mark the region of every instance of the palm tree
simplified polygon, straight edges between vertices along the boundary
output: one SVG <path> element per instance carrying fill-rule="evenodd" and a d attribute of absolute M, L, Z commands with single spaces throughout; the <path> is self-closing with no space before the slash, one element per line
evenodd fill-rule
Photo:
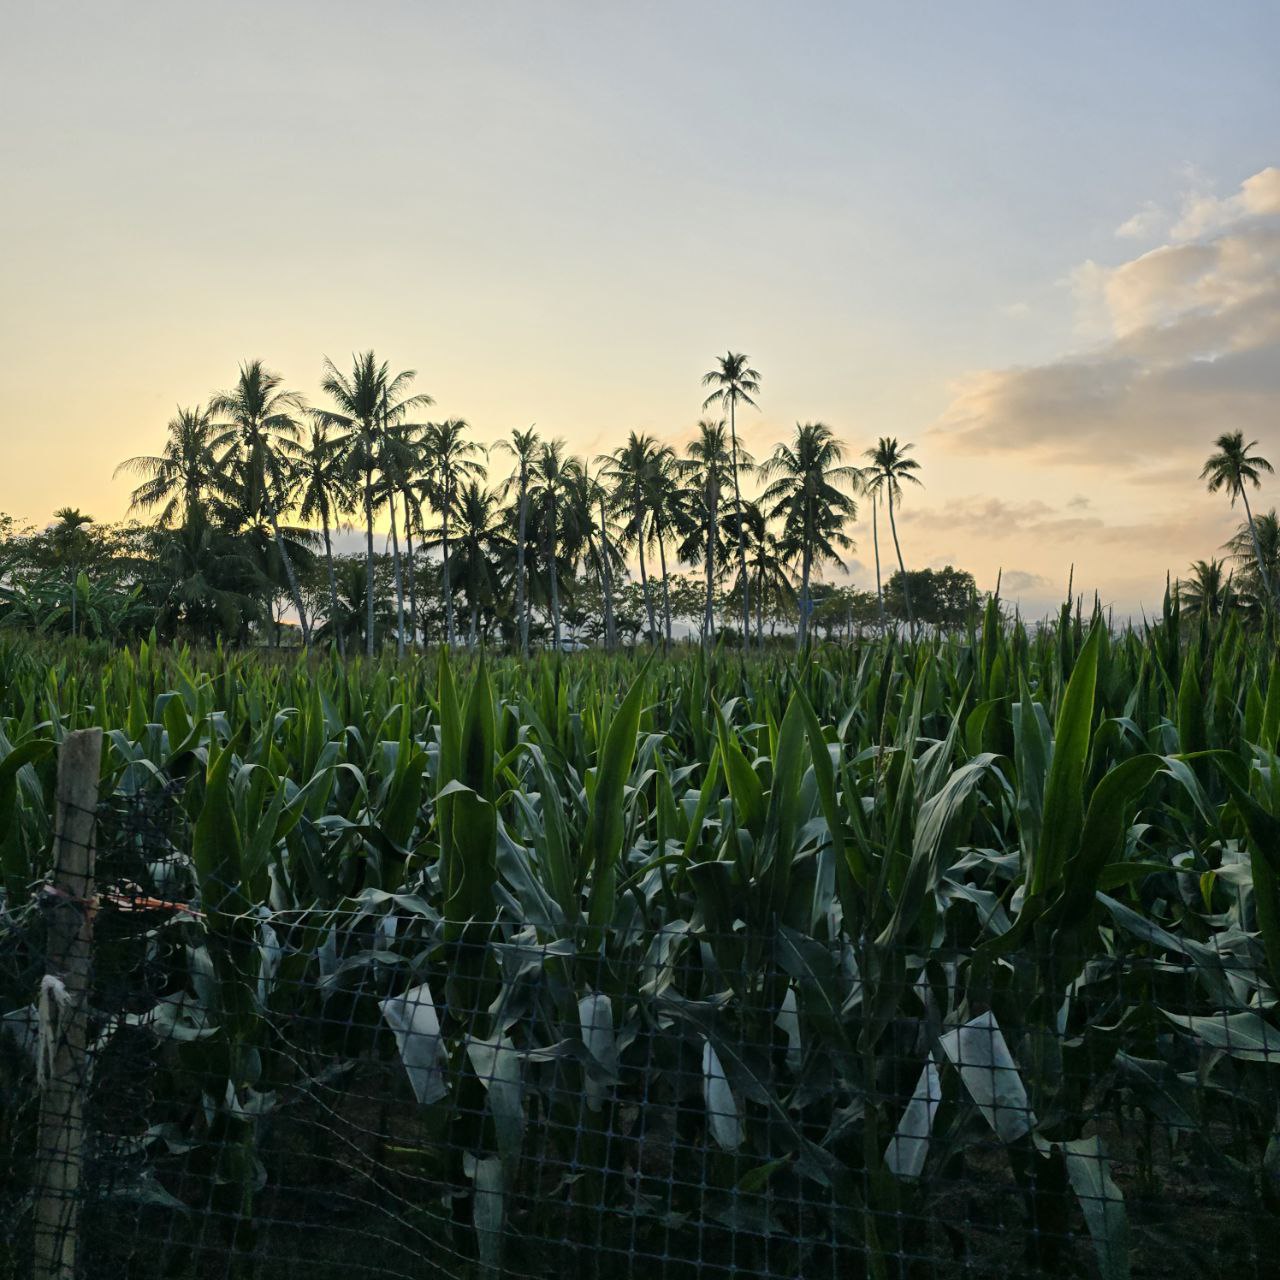
<path fill-rule="evenodd" d="M 337 618 L 339 606 L 330 528 L 338 517 L 351 511 L 354 505 L 349 462 L 350 437 L 332 435 L 322 416 L 313 416 L 310 435 L 297 462 L 299 493 L 298 518 L 307 523 L 319 520 L 322 527 L 330 601 L 330 617 Z M 340 656 L 345 657 L 345 630 L 334 626 Z"/>
<path fill-rule="evenodd" d="M 81 568 L 88 557 L 90 543 L 86 528 L 94 522 L 93 517 L 82 512 L 78 508 L 64 507 L 54 512 L 55 520 L 46 533 L 55 562 L 65 568 L 69 585 L 71 633 L 73 637 L 78 635 L 77 605 L 78 599 L 77 583 Z"/>
<path fill-rule="evenodd" d="M 872 465 L 863 472 L 865 487 L 875 500 L 883 491 L 886 496 L 892 535 L 902 580 L 908 626 L 914 636 L 915 626 L 908 581 L 897 532 L 894 510 L 895 499 L 900 501 L 902 496 L 902 483 L 923 484 L 916 474 L 920 465 L 918 461 L 906 456 L 914 447 L 910 444 L 899 444 L 896 438 L 881 437 L 876 447 L 866 451 L 865 456 Z M 876 533 L 876 557 L 878 593 L 880 578 L 878 537 Z"/>
<path fill-rule="evenodd" d="M 499 584 L 495 567 L 503 555 L 508 541 L 504 536 L 506 521 L 496 492 L 485 487 L 473 477 L 460 489 L 456 505 L 457 527 L 453 551 L 453 565 L 457 573 L 457 581 L 464 587 L 470 609 L 469 647 L 473 648 L 477 645 L 481 601 L 494 602 Z"/>
<path fill-rule="evenodd" d="M 845 525 L 856 516 L 856 501 L 840 487 L 857 485 L 862 475 L 857 468 L 841 463 L 846 449 L 824 423 L 797 424 L 792 443 L 779 443 L 761 470 L 766 479 L 773 479 L 760 497 L 769 519 L 782 520 L 782 545 L 798 554 L 801 564 L 801 590 L 797 646 L 802 648 L 807 639 L 812 603 L 810 592 L 811 573 L 815 564 L 831 563 L 842 564 L 837 550 L 852 547 L 852 541 L 844 532 Z"/>
<path fill-rule="evenodd" d="M 579 464 L 570 472 L 562 524 L 562 540 L 571 554 L 584 548 L 587 555 L 594 564 L 601 590 L 605 645 L 610 651 L 616 646 L 617 628 L 614 600 L 614 574 L 624 570 L 624 563 L 611 535 L 607 514 L 608 488 L 603 479 L 603 468 L 593 476 L 584 464 Z"/>
<path fill-rule="evenodd" d="M 1223 433 L 1215 441 L 1216 452 L 1205 462 L 1200 478 L 1206 481 L 1209 492 L 1216 492 L 1225 488 L 1229 492 L 1233 508 L 1237 497 L 1242 499 L 1251 536 L 1259 575 L 1267 608 L 1271 609 L 1275 603 L 1271 583 L 1259 544 L 1256 525 L 1249 504 L 1245 486 L 1247 482 L 1256 489 L 1260 487 L 1261 473 L 1273 474 L 1274 469 L 1267 459 L 1251 452 L 1256 446 L 1256 440 L 1245 443 L 1242 431 Z"/>
<path fill-rule="evenodd" d="M 405 370 L 391 377 L 387 361 L 379 363 L 371 350 L 353 357 L 351 375 L 343 375 L 326 356 L 323 363 L 322 389 L 338 407 L 337 411 L 321 410 L 317 412 L 326 424 L 351 433 L 349 456 L 352 473 L 362 484 L 366 534 L 366 654 L 373 657 L 375 630 L 374 550 L 373 530 L 376 496 L 375 477 L 381 466 L 381 441 L 388 421 L 398 421 L 412 408 L 433 404 L 431 397 L 424 393 L 401 397 L 416 374 L 415 370 Z"/>
<path fill-rule="evenodd" d="M 253 520 L 259 511 L 265 511 L 288 585 L 289 593 L 301 626 L 304 646 L 310 643 L 310 632 L 294 568 L 281 533 L 276 494 L 288 490 L 290 445 L 296 445 L 300 428 L 294 415 L 302 411 L 304 405 L 298 393 L 281 389 L 281 376 L 266 369 L 262 361 L 256 359 L 241 366 L 238 382 L 232 389 L 214 395 L 209 406 L 212 413 L 229 415 L 231 422 L 217 429 L 236 441 L 221 463 L 225 466 L 233 452 L 240 464 L 244 485 L 245 514 Z"/>
<path fill-rule="evenodd" d="M 703 626 L 704 639 L 709 642 L 714 632 L 715 583 L 718 579 L 717 548 L 720 536 L 719 506 L 723 482 L 733 463 L 724 420 L 703 419 L 698 424 L 698 436 L 688 446 L 682 467 L 688 477 L 699 508 L 693 529 L 680 551 L 682 558 L 692 564 L 701 559 L 704 567 L 706 599 Z M 747 466 L 752 465 L 752 458 L 744 451 L 739 449 L 739 460 Z"/>
<path fill-rule="evenodd" d="M 520 631 L 520 646 L 522 655 L 528 658 L 529 624 L 528 587 L 526 561 L 529 494 L 531 470 L 542 444 L 532 425 L 526 430 L 513 429 L 511 441 L 498 441 L 497 447 L 512 454 L 516 464 L 516 470 L 500 488 L 504 498 L 513 484 L 517 492 L 516 591 L 516 608 Z"/>
<path fill-rule="evenodd" d="M 725 356 L 717 358 L 716 367 L 703 376 L 702 385 L 716 388 L 703 401 L 703 410 L 715 403 L 728 406 L 731 442 L 731 465 L 738 536 L 739 568 L 743 591 L 742 608 L 744 645 L 748 642 L 750 630 L 750 580 L 747 573 L 740 482 L 740 471 L 742 464 L 736 434 L 736 408 L 739 402 L 756 408 L 753 396 L 759 393 L 760 373 L 750 366 L 746 355 L 728 351 Z"/>
<path fill-rule="evenodd" d="M 614 508 L 626 514 L 622 532 L 624 540 L 637 546 L 643 598 L 649 624 L 649 636 L 651 641 L 657 637 L 658 631 L 650 589 L 644 550 L 649 534 L 648 524 L 651 508 L 653 464 L 660 447 L 652 437 L 631 430 L 626 444 L 610 454 L 602 455 L 598 460 L 602 465 L 601 475 L 612 489 Z"/>
<path fill-rule="evenodd" d="M 1233 597 L 1230 574 L 1222 561 L 1212 558 L 1208 561 L 1198 560 L 1191 565 L 1189 577 L 1178 583 L 1180 601 L 1187 613 L 1193 616 L 1204 615 L 1211 619 L 1219 618 L 1232 603 Z"/>
<path fill-rule="evenodd" d="M 216 425 L 210 412 L 198 405 L 190 409 L 179 408 L 167 425 L 168 438 L 160 454 L 136 456 L 121 462 L 113 474 L 129 473 L 143 477 L 142 483 L 131 492 L 130 512 L 162 507 L 157 519 L 160 525 L 181 524 L 193 510 L 204 502 L 206 493 L 222 491 L 221 476 L 216 453 L 231 443 L 227 430 Z"/>
<path fill-rule="evenodd" d="M 461 419 L 451 419 L 441 423 L 428 424 L 423 433 L 423 448 L 426 466 L 423 490 L 441 519 L 440 539 L 442 550 L 443 593 L 446 611 L 446 638 L 450 647 L 456 643 L 450 560 L 450 522 L 460 489 L 470 479 L 484 477 L 486 466 L 475 456 L 484 454 L 482 448 L 468 437 L 469 425 Z"/>
<path fill-rule="evenodd" d="M 680 482 L 681 474 L 674 450 L 669 446 L 660 446 L 653 454 L 648 473 L 649 531 L 658 548 L 663 597 L 665 646 L 668 650 L 672 642 L 672 621 L 670 587 L 665 554 L 666 538 L 672 534 L 679 535 L 688 530 L 690 519 L 687 508 L 687 494 Z"/>
<path fill-rule="evenodd" d="M 1248 598 L 1251 605 L 1264 614 L 1266 596 L 1259 562 L 1271 582 L 1280 581 L 1280 517 L 1274 508 L 1254 516 L 1252 524 L 1244 522 L 1224 545 L 1238 568 L 1238 576 L 1242 589 L 1240 594 Z"/>
<path fill-rule="evenodd" d="M 762 648 L 764 643 L 763 626 L 765 606 L 769 605 L 776 608 L 794 603 L 796 598 L 788 565 L 790 555 L 782 540 L 769 527 L 765 513 L 759 504 L 750 500 L 743 502 L 741 535 L 747 549 L 747 565 L 755 610 L 757 645 Z M 730 537 L 736 540 L 739 534 L 737 516 L 731 513 L 727 518 Z M 731 589 L 740 594 L 744 584 L 738 579 Z"/>
<path fill-rule="evenodd" d="M 542 552 L 549 575 L 550 605 L 554 644 L 557 651 L 561 648 L 561 616 L 559 592 L 559 563 L 562 511 L 568 491 L 582 465 L 566 454 L 564 440 L 557 439 L 542 442 L 532 469 L 531 498 L 539 505 L 538 519 L 543 543 Z"/>
<path fill-rule="evenodd" d="M 427 424 L 402 422 L 389 425 L 382 452 L 386 467 L 384 482 L 392 503 L 397 496 L 403 508 L 406 546 L 404 564 L 408 601 L 408 635 L 410 644 L 416 646 L 418 629 L 417 578 L 414 550 L 414 532 L 423 528 L 423 504 L 422 497 L 427 465 L 424 441 Z M 398 581 L 399 573 L 398 540 L 395 535 L 394 510 L 392 528 Z M 402 603 L 398 610 L 402 633 L 404 628 Z"/>

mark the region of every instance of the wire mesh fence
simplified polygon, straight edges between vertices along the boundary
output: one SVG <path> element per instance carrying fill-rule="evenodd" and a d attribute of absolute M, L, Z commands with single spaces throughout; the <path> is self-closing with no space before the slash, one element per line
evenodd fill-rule
<path fill-rule="evenodd" d="M 424 895 L 365 890 L 337 910 L 287 910 L 194 889 L 188 819 L 173 790 L 161 785 L 79 816 L 96 829 L 96 887 L 77 895 L 57 878 L 7 913 L 0 941 L 3 1196 L 10 1273 L 98 1277 L 423 1276 L 853 1277 L 1272 1275 L 1280 1156 L 1277 1117 L 1280 1039 L 1265 1015 L 1274 998 L 1257 948 L 1238 930 L 1200 944 L 1112 908 L 1105 949 L 1087 958 L 1001 944 L 906 949 L 846 935 L 834 918 L 824 936 L 709 925 L 703 917 L 561 934 L 515 910 L 486 921 L 444 919 Z"/>

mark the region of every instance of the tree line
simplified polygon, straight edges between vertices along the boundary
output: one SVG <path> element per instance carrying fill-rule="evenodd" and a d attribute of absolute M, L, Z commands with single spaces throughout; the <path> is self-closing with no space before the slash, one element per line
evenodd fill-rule
<path fill-rule="evenodd" d="M 3 608 L 31 622 L 51 608 L 65 615 L 71 630 L 126 628 L 152 612 L 162 632 L 245 641 L 276 604 L 297 618 L 304 645 L 317 638 L 372 653 L 384 637 L 400 651 L 432 636 L 452 644 L 497 635 L 524 653 L 540 639 L 559 647 L 583 632 L 610 647 L 630 637 L 670 645 L 681 621 L 706 639 L 726 631 L 755 646 L 781 623 L 803 645 L 815 625 L 827 634 L 875 625 L 956 624 L 973 604 L 973 577 L 956 569 L 907 572 L 895 519 L 905 486 L 921 483 L 910 446 L 886 436 L 855 465 L 845 444 L 822 422 L 797 423 L 792 436 L 759 462 L 740 444 L 738 411 L 755 408 L 761 379 L 745 354 L 726 352 L 703 377 L 703 416 L 684 451 L 634 430 L 618 448 L 590 459 L 571 455 L 564 441 L 529 427 L 483 449 L 464 419 L 430 420 L 431 396 L 414 389 L 414 370 L 394 371 L 371 350 L 355 356 L 348 370 L 323 361 L 320 405 L 310 405 L 259 359 L 242 364 L 234 386 L 172 417 L 160 452 L 126 459 L 117 470 L 135 479 L 130 512 L 151 519 L 104 530 L 76 509 L 64 508 L 45 533 L 8 537 Z M 824 569 L 843 566 L 861 496 L 871 501 L 876 578 L 875 594 L 820 582 Z M 355 520 L 364 528 L 363 564 L 334 551 L 334 533 Z M 880 561 L 880 509 L 884 508 L 898 568 L 885 582 Z M 386 521 L 390 553 L 377 551 L 374 527 Z M 55 574 L 46 591 L 39 587 L 41 565 Z M 113 591 L 99 589 L 109 564 Z M 14 556 L 25 550 L 25 575 Z"/>
<path fill-rule="evenodd" d="M 964 625 L 980 604 L 972 575 L 953 567 L 907 571 L 896 521 L 906 487 L 922 483 L 911 445 L 883 436 L 856 461 L 826 423 L 802 422 L 760 462 L 741 445 L 738 410 L 755 409 L 762 377 L 743 353 L 726 352 L 703 377 L 703 417 L 683 451 L 633 430 L 619 447 L 593 458 L 573 457 L 563 441 L 529 426 L 484 449 L 464 419 L 429 420 L 432 397 L 414 389 L 414 370 L 393 371 L 371 351 L 354 356 L 348 371 L 323 361 L 320 405 L 309 405 L 259 359 L 241 365 L 234 386 L 171 418 L 160 452 L 126 459 L 116 471 L 134 477 L 130 515 L 150 518 L 103 527 L 75 508 L 62 508 L 43 532 L 0 523 L 0 623 L 120 639 L 153 628 L 167 637 L 246 643 L 295 617 L 304 645 L 316 640 L 369 653 L 393 640 L 399 654 L 423 640 L 501 642 L 526 654 L 534 643 L 672 641 L 678 624 L 706 639 L 725 633 L 754 646 L 781 627 L 803 645 L 815 629 L 828 637 L 873 628 Z M 1254 518 L 1247 494 L 1272 467 L 1239 432 L 1221 435 L 1201 477 L 1245 506 L 1246 520 L 1228 546 L 1235 569 L 1216 559 L 1198 561 L 1178 587 L 1190 612 L 1263 611 L 1280 576 L 1280 531 L 1274 510 Z M 875 592 L 820 581 L 825 568 L 843 567 L 860 498 L 870 503 Z M 357 519 L 365 533 L 362 557 L 336 553 L 333 534 Z M 885 580 L 881 555 L 882 513 L 896 568 Z M 375 526 L 386 518 L 389 552 L 376 549 Z"/>

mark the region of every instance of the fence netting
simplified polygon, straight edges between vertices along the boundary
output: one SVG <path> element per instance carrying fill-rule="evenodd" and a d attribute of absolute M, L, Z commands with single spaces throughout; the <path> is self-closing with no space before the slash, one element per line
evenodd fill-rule
<path fill-rule="evenodd" d="M 0 942 L 4 1029 L 0 1051 L 0 1156 L 8 1274 L 28 1274 L 40 1224 L 42 1103 L 67 1014 L 46 945 L 56 912 L 92 913 L 82 1111 L 61 1133 L 80 1159 L 76 1266 L 87 1277 L 630 1277 L 857 1277 L 1274 1275 L 1280 1158 L 1272 991 L 1256 941 L 1239 929 L 1200 945 L 1114 914 L 1099 926 L 1106 946 L 1085 960 L 1030 945 L 1002 950 L 999 939 L 966 950 L 882 948 L 874 938 L 848 938 L 834 918 L 822 937 L 684 920 L 582 929 L 567 938 L 513 910 L 488 921 L 445 921 L 422 894 L 364 890 L 335 910 L 279 910 L 245 901 L 234 885 L 220 902 L 196 896 L 188 822 L 163 787 L 142 798 L 114 797 L 98 812 L 95 897 L 70 903 L 50 885 L 7 907 Z"/>

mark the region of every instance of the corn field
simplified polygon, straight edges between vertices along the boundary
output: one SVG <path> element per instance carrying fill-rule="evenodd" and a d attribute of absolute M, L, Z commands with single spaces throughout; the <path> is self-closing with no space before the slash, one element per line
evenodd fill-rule
<path fill-rule="evenodd" d="M 1172 598 L 1159 621 L 1121 631 L 1068 606 L 1053 624 L 1029 630 L 991 604 L 969 633 L 748 656 L 728 651 L 513 659 L 442 653 L 398 664 L 168 649 L 0 648 L 0 1013 L 0 1202 L 12 1275 L 29 1253 L 54 776 L 59 743 L 75 729 L 103 729 L 89 1041 L 80 1265 L 92 1277 L 639 1275 L 651 1277 L 1249 1276 L 1271 1274 L 1280 1200 L 1280 767 L 1280 670 L 1273 639 L 1228 620 L 1182 619 Z"/>

